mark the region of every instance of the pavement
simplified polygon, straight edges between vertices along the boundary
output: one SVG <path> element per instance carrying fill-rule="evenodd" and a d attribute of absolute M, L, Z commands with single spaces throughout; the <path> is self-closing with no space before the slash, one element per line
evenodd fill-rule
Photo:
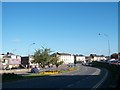
<path fill-rule="evenodd" d="M 28 71 L 28 69 L 15 69 L 11 70 L 0 70 L 0 74 L 7 73 L 13 73 L 17 74 L 18 72 L 18 74 L 21 73 L 27 73 Z"/>
<path fill-rule="evenodd" d="M 104 81 L 106 78 L 104 77 L 107 77 L 107 73 L 109 73 L 105 70 L 103 69 L 93 68 L 95 67 L 90 67 L 86 66 L 78 65 L 78 69 L 74 71 L 69 72 L 61 74 L 49 76 L 35 78 L 28 80 L 22 80 L 11 82 L 3 83 L 2 87 L 4 88 L 2 89 L 11 88 L 59 88 L 61 90 L 65 88 L 96 88 L 100 87 L 100 86 Z"/>

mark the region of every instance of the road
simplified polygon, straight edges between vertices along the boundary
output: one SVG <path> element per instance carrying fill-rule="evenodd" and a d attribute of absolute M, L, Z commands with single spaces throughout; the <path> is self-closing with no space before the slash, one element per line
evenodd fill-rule
<path fill-rule="evenodd" d="M 3 89 L 6 88 L 58 88 L 62 90 L 64 88 L 98 88 L 103 81 L 104 81 L 105 77 L 107 77 L 107 73 L 108 73 L 106 70 L 102 69 L 101 70 L 97 68 L 93 67 L 84 66 L 80 65 L 78 65 L 78 69 L 75 71 L 70 72 L 62 74 L 49 76 L 41 77 L 36 78 L 28 80 L 22 80 L 9 83 L 4 83 L 2 87 Z"/>

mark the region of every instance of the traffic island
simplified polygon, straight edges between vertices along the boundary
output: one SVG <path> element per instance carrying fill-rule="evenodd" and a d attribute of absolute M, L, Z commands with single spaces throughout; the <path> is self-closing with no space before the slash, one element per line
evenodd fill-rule
<path fill-rule="evenodd" d="M 70 67 L 66 69 L 57 70 L 53 70 L 45 71 L 37 73 L 32 73 L 24 76 L 44 76 L 55 75 L 65 73 L 76 70 L 78 69 L 75 67 Z"/>
<path fill-rule="evenodd" d="M 45 76 L 56 75 L 69 72 L 73 71 L 77 69 L 76 67 L 70 67 L 66 69 L 57 70 L 53 70 L 45 71 L 37 73 L 30 73 L 22 75 L 20 75 L 12 73 L 3 73 L 2 75 L 2 79 L 3 83 L 8 82 L 14 81 L 23 80 L 35 78 Z"/>

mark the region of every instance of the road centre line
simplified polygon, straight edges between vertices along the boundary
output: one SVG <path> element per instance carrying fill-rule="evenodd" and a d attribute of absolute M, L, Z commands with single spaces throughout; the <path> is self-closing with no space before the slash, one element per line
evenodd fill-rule
<path fill-rule="evenodd" d="M 92 90 L 96 90 L 96 88 L 97 88 L 104 82 L 108 75 L 108 71 L 105 69 L 104 69 L 106 72 L 105 76 L 94 86 Z"/>

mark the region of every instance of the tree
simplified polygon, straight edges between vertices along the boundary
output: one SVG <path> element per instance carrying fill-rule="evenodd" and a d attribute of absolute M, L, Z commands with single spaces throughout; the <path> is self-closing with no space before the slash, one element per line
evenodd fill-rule
<path fill-rule="evenodd" d="M 51 62 L 54 66 L 55 64 L 58 69 L 59 65 L 63 64 L 63 61 L 59 61 L 59 57 L 54 53 L 55 54 L 51 55 Z"/>
<path fill-rule="evenodd" d="M 44 65 L 49 65 L 47 66 L 51 65 L 49 64 L 56 65 L 56 67 L 57 67 L 62 64 L 63 64 L 63 61 L 59 61 L 59 57 L 55 54 L 50 55 L 50 54 L 52 51 L 50 49 L 42 47 L 44 48 L 36 50 L 33 56 L 34 60 L 33 63 L 38 63 L 40 67 L 41 66 L 43 68 L 46 66 Z"/>
<path fill-rule="evenodd" d="M 59 65 L 63 64 L 63 61 L 60 61 L 56 63 L 56 66 L 58 69 Z"/>
<path fill-rule="evenodd" d="M 51 59 L 50 54 L 52 51 L 50 49 L 42 47 L 44 48 L 36 50 L 33 56 L 34 57 L 34 61 L 32 62 L 37 63 L 42 67 L 43 68 L 44 68 L 46 64 L 47 65 L 50 61 Z"/>
<path fill-rule="evenodd" d="M 120 51 L 118 54 L 118 59 L 120 59 Z"/>
<path fill-rule="evenodd" d="M 93 58 L 94 58 L 95 54 L 90 54 L 90 57 Z"/>
<path fill-rule="evenodd" d="M 115 58 L 113 59 L 118 59 L 118 54 L 117 53 L 113 53 L 111 56 L 111 59 Z"/>

